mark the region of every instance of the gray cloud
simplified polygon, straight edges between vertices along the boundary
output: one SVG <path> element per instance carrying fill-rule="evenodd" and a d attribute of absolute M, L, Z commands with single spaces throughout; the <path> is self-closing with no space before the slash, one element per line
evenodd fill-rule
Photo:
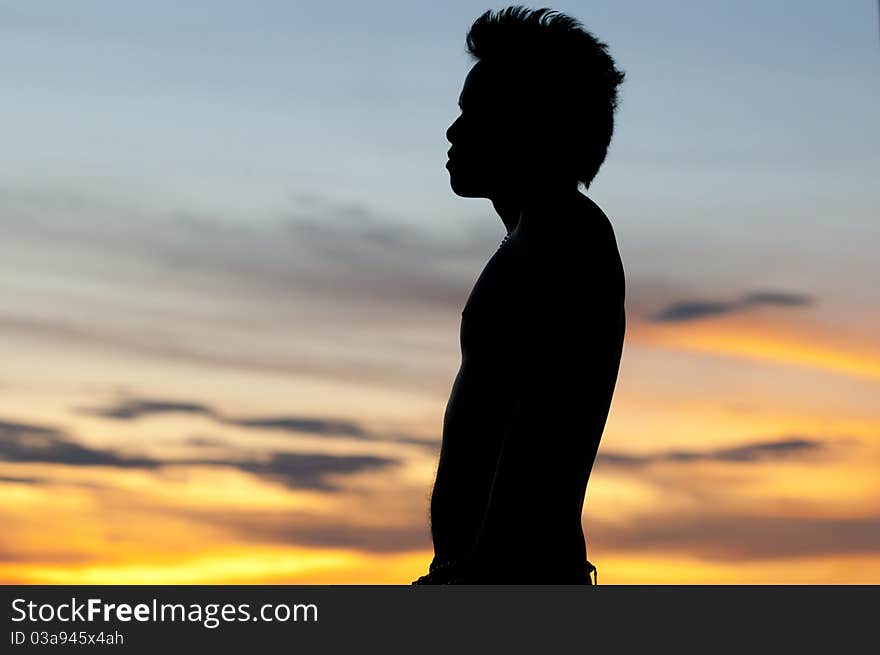
<path fill-rule="evenodd" d="M 11 541 L 4 543 L 0 539 L 0 561 L 6 564 L 32 564 L 37 561 L 43 564 L 66 565 L 79 565 L 91 563 L 105 563 L 102 558 L 102 554 L 98 552 L 88 552 L 81 550 L 65 550 L 53 548 L 51 543 L 43 545 L 31 542 L 26 544 L 15 543 Z M 4 574 L 3 585 L 13 584 L 33 584 L 33 579 L 27 575 L 13 571 Z M 21 579 L 17 580 L 16 575 L 21 575 Z M 26 568 L 22 567 L 23 572 Z"/>
<path fill-rule="evenodd" d="M 327 491 L 335 489 L 336 485 L 329 480 L 328 476 L 358 473 L 387 467 L 397 461 L 386 457 L 366 456 L 345 456 L 280 452 L 275 452 L 265 461 L 240 462 L 235 465 L 239 469 L 262 477 L 280 481 L 290 487 L 305 487 L 310 489 Z"/>
<path fill-rule="evenodd" d="M 397 458 L 355 455 L 336 455 L 275 451 L 262 458 L 239 453 L 236 458 L 198 459 L 176 459 L 164 460 L 150 457 L 126 455 L 112 449 L 94 448 L 76 442 L 57 429 L 40 425 L 6 422 L 0 422 L 0 462 L 54 464 L 76 467 L 91 466 L 121 469 L 139 469 L 152 470 L 170 466 L 214 466 L 229 467 L 273 481 L 283 482 L 286 486 L 328 491 L 337 488 L 334 477 L 398 465 Z M 31 478 L 31 484 L 47 483 L 47 481 Z"/>
<path fill-rule="evenodd" d="M 810 295 L 773 291 L 757 291 L 743 294 L 739 299 L 727 301 L 721 300 L 688 300 L 671 303 L 651 316 L 650 320 L 657 322 L 681 322 L 744 311 L 756 305 L 795 306 L 805 306 L 813 303 L 814 299 Z"/>
<path fill-rule="evenodd" d="M 367 432 L 358 425 L 348 421 L 280 416 L 278 417 L 264 417 L 241 419 L 223 419 L 225 423 L 247 428 L 279 430 L 287 432 L 318 434 L 322 435 L 337 434 L 349 437 L 364 438 L 368 436 Z"/>
<path fill-rule="evenodd" d="M 784 306 L 800 306 L 813 304 L 814 300 L 811 296 L 804 294 L 768 291 L 756 291 L 744 295 L 740 302 L 748 304 L 770 304 Z"/>
<path fill-rule="evenodd" d="M 272 416 L 238 417 L 224 416 L 222 412 L 204 403 L 175 401 L 155 399 L 125 398 L 103 407 L 81 408 L 75 410 L 81 413 L 119 420 L 133 420 L 157 414 L 180 413 L 204 416 L 222 424 L 235 426 L 253 430 L 277 431 L 295 434 L 309 434 L 330 437 L 339 437 L 414 445 L 433 450 L 438 447 L 438 443 L 400 434 L 388 435 L 372 432 L 355 422 L 344 419 L 278 415 Z"/>
<path fill-rule="evenodd" d="M 91 489 L 102 489 L 106 487 L 98 482 L 90 481 L 64 480 L 51 479 L 47 477 L 31 476 L 20 476 L 0 475 L 0 484 L 20 484 L 38 486 L 46 486 L 75 487 Z"/>
<path fill-rule="evenodd" d="M 769 459 L 803 457 L 830 448 L 828 443 L 818 439 L 790 437 L 775 440 L 759 441 L 733 446 L 702 450 L 690 450 L 678 449 L 666 450 L 648 454 L 632 454 L 600 450 L 597 459 L 597 464 L 623 468 L 639 468 L 653 464 L 664 463 L 714 462 L 747 463 Z"/>
<path fill-rule="evenodd" d="M 33 477 L 29 476 L 25 477 L 0 475 L 0 483 L 37 485 L 46 483 L 47 482 L 45 478 Z"/>
<path fill-rule="evenodd" d="M 25 438 L 29 437 L 46 438 L 56 438 L 61 436 L 61 432 L 53 427 L 35 424 L 5 421 L 0 420 L 0 440 L 8 438 Z"/>
<path fill-rule="evenodd" d="M 432 548 L 432 543 L 429 526 L 424 522 L 400 517 L 400 523 L 392 525 L 382 525 L 380 521 L 370 525 L 363 516 L 361 523 L 304 512 L 248 512 L 222 516 L 198 514 L 190 516 L 239 537 L 246 537 L 249 541 L 323 548 L 350 548 L 364 552 L 393 553 Z"/>
<path fill-rule="evenodd" d="M 112 405 L 100 408 L 83 408 L 76 411 L 80 413 L 122 420 L 133 420 L 145 416 L 156 414 L 178 413 L 204 415 L 211 417 L 215 416 L 214 411 L 208 406 L 196 403 L 181 402 L 161 400 L 137 399 L 124 399 Z"/>
<path fill-rule="evenodd" d="M 295 542 L 299 545 L 315 547 L 325 546 L 356 549 L 369 552 L 390 553 L 432 548 L 432 540 L 427 526 L 417 524 L 405 526 L 357 526 L 341 523 L 322 525 L 312 525 L 305 529 L 288 526 L 268 530 L 264 529 L 262 533 L 263 537 L 271 537 L 273 541 Z"/>
<path fill-rule="evenodd" d="M 726 512 L 707 507 L 698 513 L 684 514 L 660 513 L 635 517 L 625 522 L 603 522 L 586 519 L 588 545 L 606 552 L 635 551 L 691 554 L 709 560 L 735 561 L 857 554 L 875 554 L 880 552 L 880 515 L 861 518 L 839 518 L 772 516 L 758 516 Z"/>
<path fill-rule="evenodd" d="M 119 468 L 143 468 L 150 469 L 159 467 L 162 463 L 151 458 L 123 456 L 111 450 L 97 449 L 85 446 L 68 439 L 62 432 L 51 427 L 28 424 L 0 422 L 0 460 L 17 463 L 34 463 L 61 464 L 71 466 L 99 466 Z"/>
<path fill-rule="evenodd" d="M 221 423 L 249 428 L 279 430 L 298 433 L 318 434 L 322 435 L 337 434 L 354 437 L 364 437 L 367 433 L 358 425 L 348 421 L 307 417 L 276 416 L 268 417 L 239 418 L 225 417 L 215 409 L 203 403 L 136 398 L 125 398 L 104 407 L 78 409 L 79 413 L 89 414 L 106 418 L 124 420 L 135 420 L 150 415 L 179 413 L 205 416 Z"/>
<path fill-rule="evenodd" d="M 199 435 L 186 439 L 185 443 L 186 445 L 198 448 L 229 448 L 229 443 L 225 440 L 209 436 Z"/>

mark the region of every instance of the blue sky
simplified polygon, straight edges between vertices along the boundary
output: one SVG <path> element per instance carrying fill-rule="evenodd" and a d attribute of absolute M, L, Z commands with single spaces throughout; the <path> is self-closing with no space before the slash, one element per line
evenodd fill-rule
<path fill-rule="evenodd" d="M 250 222 L 288 207 L 302 194 L 318 194 L 341 202 L 364 203 L 385 217 L 443 228 L 474 220 L 497 222 L 487 201 L 461 200 L 449 192 L 445 169 L 445 129 L 456 116 L 455 102 L 469 64 L 462 40 L 471 20 L 488 6 L 467 2 L 437 3 L 155 2 L 144 4 L 84 1 L 73 4 L 35 1 L 0 3 L 3 73 L 7 91 L 0 116 L 7 129 L 1 164 L 6 185 L 108 195 L 169 211 L 204 210 Z M 553 7 L 575 15 L 606 42 L 628 76 L 622 94 L 617 136 L 592 193 L 613 219 L 635 274 L 666 263 L 649 259 L 654 248 L 687 248 L 689 253 L 730 243 L 739 254 L 767 245 L 781 257 L 815 256 L 833 240 L 878 236 L 872 216 L 880 137 L 874 123 L 880 107 L 877 8 L 871 1 L 841 3 L 799 2 L 567 3 Z M 740 262 L 714 258 L 698 263 L 729 277 Z"/>
<path fill-rule="evenodd" d="M 173 187 L 203 186 L 213 179 L 231 182 L 241 196 L 266 196 L 269 178 L 285 188 L 315 184 L 339 193 L 339 176 L 358 179 L 360 193 L 371 191 L 386 204 L 395 195 L 387 190 L 414 186 L 426 203 L 444 199 L 445 128 L 454 117 L 456 96 L 468 67 L 462 38 L 471 20 L 488 6 L 477 3 L 437 3 L 155 2 L 144 4 L 85 1 L 73 4 L 38 1 L 1 4 L 4 72 L 8 90 L 2 116 L 10 128 L 3 168 L 47 171 L 58 180 L 121 178 L 131 185 L 146 172 Z M 851 191 L 863 185 L 843 181 L 876 161 L 877 131 L 871 129 L 877 106 L 878 35 L 875 4 L 850 0 L 842 3 L 788 2 L 565 3 L 554 7 L 572 13 L 605 40 L 628 75 L 605 191 L 622 191 L 622 174 L 652 193 L 668 189 L 682 174 L 732 177 L 767 191 L 769 173 L 785 168 L 784 189 L 806 191 L 808 178 Z M 822 174 L 833 164 L 838 176 Z"/>

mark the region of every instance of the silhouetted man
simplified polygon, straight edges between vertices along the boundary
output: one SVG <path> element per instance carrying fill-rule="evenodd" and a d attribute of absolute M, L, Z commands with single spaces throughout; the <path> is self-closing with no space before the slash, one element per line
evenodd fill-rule
<path fill-rule="evenodd" d="M 616 89 L 623 79 L 603 45 L 572 18 L 548 9 L 530 10 L 519 6 L 481 15 L 469 30 L 466 43 L 476 63 L 466 77 L 459 100 L 461 114 L 448 129 L 450 186 L 458 196 L 489 198 L 508 232 L 478 278 L 463 309 L 461 323 L 461 363 L 444 416 L 440 459 L 431 499 L 431 526 L 435 555 L 427 573 L 412 584 L 592 584 L 581 519 L 586 489 L 616 384 L 625 331 L 624 273 L 612 227 L 603 211 L 577 189 L 580 182 L 587 189 L 605 157 L 613 129 Z"/>

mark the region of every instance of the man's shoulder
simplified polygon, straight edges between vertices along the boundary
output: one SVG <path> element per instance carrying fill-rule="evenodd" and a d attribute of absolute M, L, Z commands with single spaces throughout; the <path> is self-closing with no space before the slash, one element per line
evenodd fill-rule
<path fill-rule="evenodd" d="M 542 297 L 556 289 L 564 294 L 572 293 L 603 294 L 611 297 L 623 294 L 625 285 L 622 260 L 613 230 L 591 225 L 576 230 L 570 235 L 538 248 L 524 250 L 522 256 L 524 281 L 530 290 Z"/>

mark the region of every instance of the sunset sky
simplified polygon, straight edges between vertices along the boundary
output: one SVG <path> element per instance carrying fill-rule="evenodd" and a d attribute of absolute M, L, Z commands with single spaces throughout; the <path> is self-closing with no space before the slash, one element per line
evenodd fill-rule
<path fill-rule="evenodd" d="M 4 83 L 0 166 L 0 583 L 211 583 L 406 584 L 426 572 L 432 553 L 427 511 L 446 401 L 459 362 L 459 318 L 470 287 L 505 233 L 488 200 L 454 196 L 443 164 L 462 82 L 471 65 L 463 41 L 469 25 L 491 5 L 475 2 L 103 1 L 0 0 L 0 71 Z M 880 583 L 880 289 L 877 260 L 880 241 L 880 37 L 876 1 L 607 2 L 554 3 L 604 40 L 626 76 L 610 154 L 588 194 L 612 220 L 626 273 L 627 334 L 618 384 L 583 511 L 588 554 L 604 583 Z"/>

